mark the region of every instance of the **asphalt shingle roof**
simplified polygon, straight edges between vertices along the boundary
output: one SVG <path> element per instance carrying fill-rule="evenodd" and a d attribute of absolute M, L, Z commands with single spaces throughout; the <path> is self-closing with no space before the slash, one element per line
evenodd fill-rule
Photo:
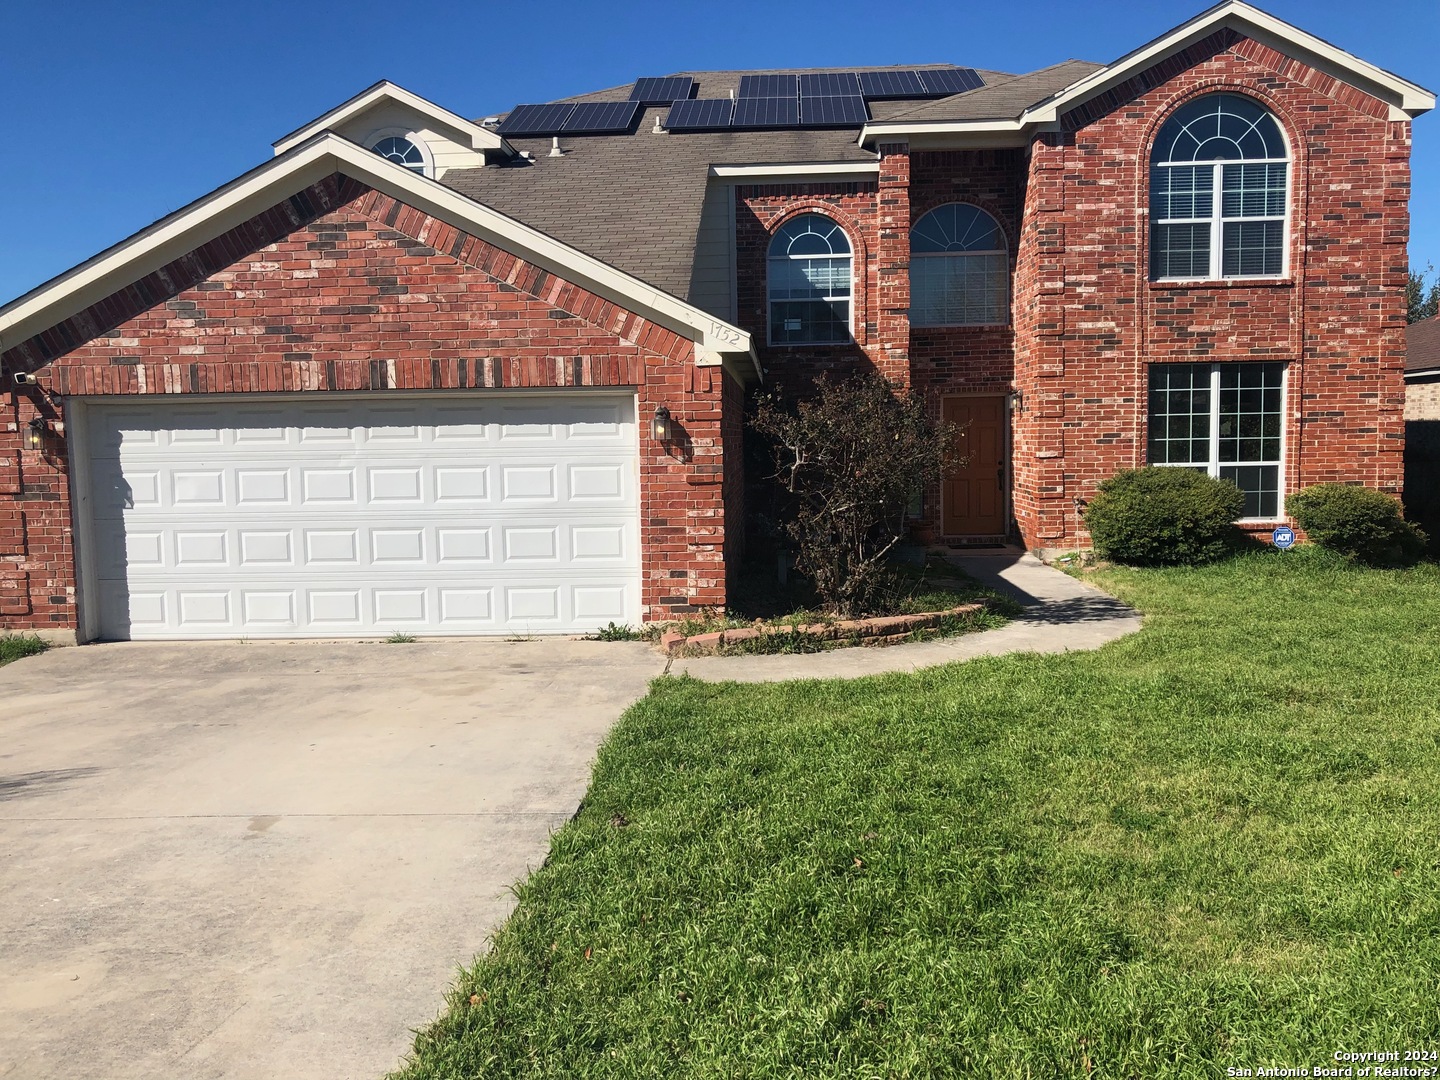
<path fill-rule="evenodd" d="M 1406 329 L 1406 343 L 1407 347 L 1406 372 L 1440 370 L 1440 315 L 1408 325 Z"/>
<path fill-rule="evenodd" d="M 689 299 L 695 250 L 710 167 L 717 164 L 875 163 L 874 153 L 859 146 L 857 129 L 658 133 L 653 130 L 669 106 L 646 108 L 633 134 L 560 138 L 564 156 L 550 158 L 551 138 L 510 139 L 512 145 L 533 155 L 529 161 L 446 172 L 442 182 L 468 196 L 676 296 Z M 919 105 L 913 101 L 870 101 L 871 118 L 961 118 L 1012 116 L 1099 66 L 1080 61 L 1071 61 L 1024 76 L 980 70 L 985 87 Z M 746 74 L 780 73 L 776 71 L 710 71 L 673 73 L 697 79 L 700 98 L 727 98 Z M 570 101 L 627 100 L 631 83 L 561 100 Z M 876 71 L 888 68 L 836 67 L 806 71 Z M 908 70 L 950 65 L 907 65 Z"/>

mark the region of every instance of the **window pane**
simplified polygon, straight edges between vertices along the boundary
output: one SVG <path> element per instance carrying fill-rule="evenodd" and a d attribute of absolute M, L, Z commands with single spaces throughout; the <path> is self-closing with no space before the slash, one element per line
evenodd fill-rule
<path fill-rule="evenodd" d="M 1152 167 L 1151 176 L 1151 213 L 1157 219 L 1209 217 L 1212 213 L 1213 195 L 1213 166 Z"/>
<path fill-rule="evenodd" d="M 1284 367 L 1281 363 L 1223 364 L 1220 369 L 1219 434 L 1219 462 L 1278 462 L 1280 454 L 1281 395 Z"/>
<path fill-rule="evenodd" d="M 1286 194 L 1286 167 L 1283 163 L 1251 165 L 1227 165 L 1223 167 L 1222 188 L 1222 215 L 1227 218 L 1281 216 L 1285 214 Z"/>
<path fill-rule="evenodd" d="M 1231 479 L 1246 497 L 1242 516 L 1250 518 L 1273 518 L 1278 516 L 1278 465 L 1261 465 L 1257 466 L 1220 466 L 1219 473 L 1221 479 Z"/>
<path fill-rule="evenodd" d="M 1008 321 L 1008 257 L 1002 254 L 988 255 L 917 256 L 911 259 L 911 325 L 920 327 L 935 326 L 1001 324 Z"/>
<path fill-rule="evenodd" d="M 842 343 L 849 340 L 849 300 L 832 301 L 776 301 L 771 304 L 771 340 L 777 344 L 819 344 Z"/>
<path fill-rule="evenodd" d="M 988 213 L 971 204 L 953 203 L 936 208 L 923 216 L 911 230 L 911 253 L 932 253 L 970 251 L 998 251 L 1006 249 L 1005 237 L 998 224 Z"/>
<path fill-rule="evenodd" d="M 1228 276 L 1276 276 L 1283 271 L 1283 221 L 1226 221 L 1223 226 L 1223 275 Z"/>
<path fill-rule="evenodd" d="M 1148 458 L 1151 464 L 1197 464 L 1203 469 L 1209 461 L 1210 391 L 1210 365 L 1173 364 L 1169 365 L 1152 365 L 1150 369 Z"/>
<path fill-rule="evenodd" d="M 1206 223 L 1194 224 L 1155 224 L 1152 229 L 1152 247 L 1155 276 L 1162 278 L 1206 278 L 1210 276 L 1210 225 Z"/>

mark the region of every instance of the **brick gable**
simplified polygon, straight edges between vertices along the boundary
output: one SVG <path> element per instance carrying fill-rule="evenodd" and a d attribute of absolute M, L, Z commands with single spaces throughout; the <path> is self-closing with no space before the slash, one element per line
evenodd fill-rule
<path fill-rule="evenodd" d="M 337 176 L 314 186 L 5 354 L 5 360 L 40 370 L 41 382 L 58 396 L 85 395 L 636 387 L 641 428 L 642 606 L 650 618 L 724 603 L 727 543 L 738 556 L 740 529 L 726 530 L 726 486 L 721 449 L 738 425 L 725 414 L 725 374 L 719 367 L 696 368 L 693 342 L 654 322 L 380 192 Z M 61 418 L 43 396 L 17 397 L 0 439 L 0 459 L 19 461 L 18 492 L 0 526 L 21 550 L 0 553 L 0 615 L 20 619 L 4 625 L 77 626 L 67 447 Z M 684 432 L 684 453 L 654 446 L 643 429 L 656 404 L 666 404 Z M 40 452 L 21 448 L 30 418 L 45 411 L 57 432 Z"/>

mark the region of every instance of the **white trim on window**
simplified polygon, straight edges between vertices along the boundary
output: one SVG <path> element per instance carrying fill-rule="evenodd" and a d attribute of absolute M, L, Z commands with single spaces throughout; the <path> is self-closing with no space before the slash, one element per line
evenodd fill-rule
<path fill-rule="evenodd" d="M 372 132 L 362 140 L 362 145 L 378 153 L 377 147 L 389 139 L 398 139 L 407 142 L 417 150 L 422 159 L 422 168 L 417 169 L 403 162 L 394 162 L 432 179 L 436 177 L 433 153 L 424 139 L 413 130 L 402 127 L 387 127 Z"/>
<path fill-rule="evenodd" d="M 1157 132 L 1151 150 L 1147 180 L 1149 195 L 1146 203 L 1149 222 L 1147 239 L 1150 265 L 1154 267 L 1156 260 L 1155 227 L 1163 225 L 1209 225 L 1209 265 L 1206 275 L 1151 275 L 1154 281 L 1169 284 L 1238 280 L 1247 281 L 1284 281 L 1290 276 L 1290 259 L 1294 148 L 1288 129 L 1262 100 L 1249 95 L 1223 89 L 1186 102 L 1166 119 Z M 1161 151 L 1161 140 L 1181 112 L 1192 104 L 1216 97 L 1241 98 L 1262 109 L 1273 123 L 1285 150 L 1284 157 L 1236 158 L 1205 160 L 1156 160 Z M 1226 167 L 1284 165 L 1284 208 L 1282 214 L 1226 217 L 1224 211 L 1224 177 Z M 1226 223 L 1259 223 L 1279 221 L 1282 227 L 1280 271 L 1273 274 L 1225 274 L 1224 269 L 1224 236 Z M 1161 217 L 1156 212 L 1153 170 L 1178 168 L 1211 169 L 1210 215 L 1206 217 Z"/>
<path fill-rule="evenodd" d="M 846 231 L 839 221 L 817 210 L 807 210 L 786 220 L 770 237 L 766 258 L 766 286 L 767 344 L 778 347 L 844 346 L 854 341 L 855 300 L 854 245 Z M 846 262 L 846 283 L 844 293 L 832 290 L 816 297 L 816 301 L 832 306 L 842 301 L 846 304 L 846 337 L 842 340 L 775 340 L 775 307 L 777 303 L 802 303 L 806 301 L 783 297 L 778 299 L 773 295 L 775 266 L 781 264 L 819 261 Z M 834 226 L 828 236 L 838 234 L 846 244 L 843 252 L 833 250 L 828 254 L 803 254 L 777 253 L 776 247 L 786 229 L 808 218 L 818 218 Z"/>
<path fill-rule="evenodd" d="M 1210 477 L 1219 477 L 1222 468 L 1272 467 L 1276 468 L 1276 511 L 1274 515 L 1246 516 L 1236 520 L 1242 524 L 1266 524 L 1288 520 L 1285 512 L 1289 402 L 1291 364 L 1281 361 L 1209 362 L 1209 417 L 1208 462 L 1154 462 L 1149 460 L 1149 427 L 1155 420 L 1149 405 L 1151 376 L 1148 370 L 1145 400 L 1147 432 L 1146 463 L 1156 467 L 1197 469 L 1203 467 Z M 1220 461 L 1221 376 L 1224 369 L 1252 364 L 1268 364 L 1281 363 L 1279 453 L 1276 460 Z M 1189 362 L 1183 361 L 1161 361 L 1148 365 L 1149 370 L 1159 366 L 1189 366 Z"/>

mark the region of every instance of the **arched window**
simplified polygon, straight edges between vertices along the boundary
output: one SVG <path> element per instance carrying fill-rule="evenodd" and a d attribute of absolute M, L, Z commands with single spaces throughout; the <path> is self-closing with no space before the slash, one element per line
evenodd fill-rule
<path fill-rule="evenodd" d="M 1285 273 L 1285 241 L 1288 200 L 1288 148 L 1279 124 L 1269 112 L 1251 98 L 1221 93 L 1197 98 L 1178 109 L 1162 128 L 1152 154 L 1150 190 L 1152 276 L 1158 279 L 1201 279 L 1275 277 Z"/>
<path fill-rule="evenodd" d="M 770 343 L 780 345 L 844 343 L 851 339 L 852 247 L 842 228 L 833 220 L 820 214 L 802 214 L 784 223 L 771 240 L 768 256 L 768 284 Z"/>
<path fill-rule="evenodd" d="M 1008 322 L 1009 263 L 1004 232 L 992 216 L 974 205 L 953 203 L 929 211 L 913 227 L 910 234 L 911 326 L 922 327 L 1000 324 Z"/>
<path fill-rule="evenodd" d="M 398 135 L 384 137 L 375 142 L 372 147 L 374 151 L 387 159 L 423 175 L 428 175 L 428 163 L 426 155 L 419 145 L 413 140 Z"/>

